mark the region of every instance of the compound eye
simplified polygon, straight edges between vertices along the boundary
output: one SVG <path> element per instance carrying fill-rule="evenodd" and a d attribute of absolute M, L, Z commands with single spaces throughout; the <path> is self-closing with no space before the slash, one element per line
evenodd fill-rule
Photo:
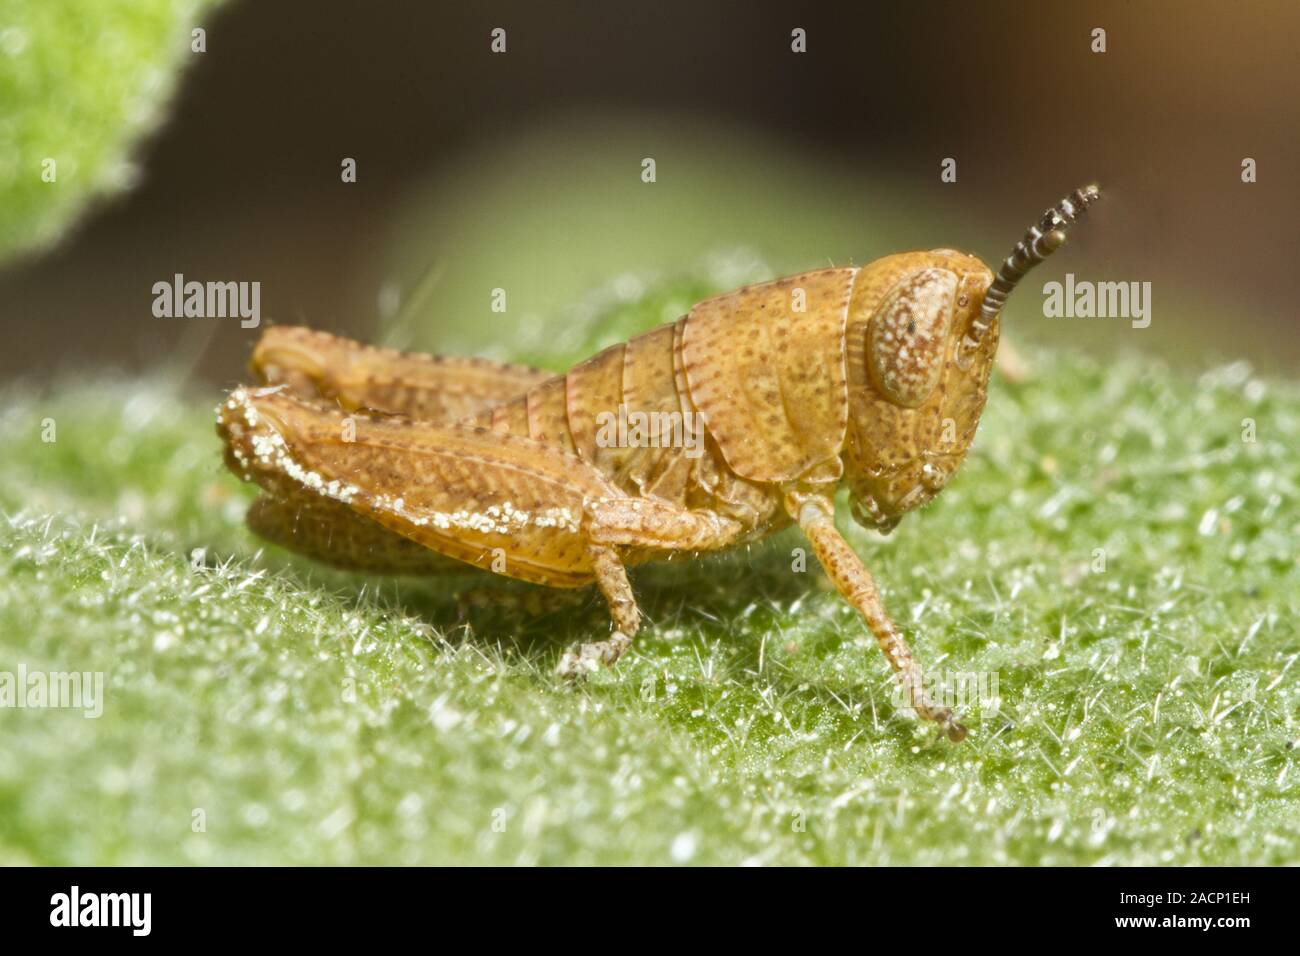
<path fill-rule="evenodd" d="M 872 379 L 888 400 L 905 407 L 916 407 L 924 403 L 937 386 L 942 369 L 958 280 L 955 273 L 942 269 L 928 268 L 911 275 L 892 290 L 878 308 L 870 324 L 868 357 Z"/>

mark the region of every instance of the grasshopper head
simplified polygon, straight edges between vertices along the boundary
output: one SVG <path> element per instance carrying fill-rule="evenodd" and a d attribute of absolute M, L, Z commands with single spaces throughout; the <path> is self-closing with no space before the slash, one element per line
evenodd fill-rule
<path fill-rule="evenodd" d="M 998 341 L 1000 312 L 1009 294 L 1027 271 L 1065 242 L 1065 231 L 1099 194 L 1095 185 L 1077 190 L 1050 210 L 1026 234 L 996 276 L 976 257 L 945 249 L 889 256 L 863 267 L 854 281 L 847 333 L 850 419 L 844 455 L 853 515 L 860 524 L 888 533 L 905 513 L 931 500 L 945 485 L 971 446 L 984 405 Z"/>

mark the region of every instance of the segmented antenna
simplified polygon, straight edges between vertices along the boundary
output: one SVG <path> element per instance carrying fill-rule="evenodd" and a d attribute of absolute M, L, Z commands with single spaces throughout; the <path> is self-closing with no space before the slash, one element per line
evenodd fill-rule
<path fill-rule="evenodd" d="M 1011 255 L 1006 259 L 985 295 L 979 316 L 971 325 L 970 334 L 977 342 L 1001 311 L 1008 297 L 1017 284 L 1032 267 L 1041 262 L 1065 242 L 1067 231 L 1100 195 L 1099 186 L 1092 184 L 1075 190 L 1055 206 L 1046 210 L 1037 224 L 1030 227 Z"/>

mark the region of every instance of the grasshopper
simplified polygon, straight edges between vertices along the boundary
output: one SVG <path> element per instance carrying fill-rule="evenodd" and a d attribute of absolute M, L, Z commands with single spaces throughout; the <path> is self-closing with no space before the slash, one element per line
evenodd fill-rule
<path fill-rule="evenodd" d="M 978 258 L 947 249 L 889 255 L 864 266 L 822 269 L 743 288 L 698 303 L 683 318 L 606 349 L 560 375 L 485 360 L 400 353 L 297 327 L 270 326 L 255 347 L 250 366 L 262 385 L 235 389 L 217 411 L 227 466 L 265 491 L 247 514 L 252 530 L 274 542 L 335 565 L 377 572 L 430 573 L 474 567 L 561 589 L 596 584 L 613 618 L 611 635 L 565 652 L 556 670 L 570 678 L 616 662 L 633 641 L 641 620 L 626 568 L 647 561 L 733 548 L 797 523 L 841 596 L 862 615 L 919 717 L 936 722 L 954 743 L 967 735 L 952 710 L 926 696 L 920 667 L 886 610 L 872 575 L 835 526 L 834 494 L 847 483 L 852 517 L 886 535 L 909 512 L 933 499 L 950 480 L 972 443 L 985 402 L 1004 303 L 1023 275 L 1064 243 L 1066 231 L 1100 194 L 1088 185 L 1046 211 L 994 275 Z M 683 447 L 675 415 L 699 424 L 694 455 Z M 616 433 L 636 440 L 609 441 L 614 419 L 650 423 Z"/>

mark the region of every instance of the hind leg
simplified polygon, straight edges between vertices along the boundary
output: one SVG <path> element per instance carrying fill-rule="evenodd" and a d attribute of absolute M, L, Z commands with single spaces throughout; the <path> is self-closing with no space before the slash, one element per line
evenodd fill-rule
<path fill-rule="evenodd" d="M 302 555 L 341 569 L 384 574 L 470 574 L 479 572 L 473 566 L 433 551 L 378 524 L 333 500 L 316 496 L 289 498 L 264 493 L 250 507 L 246 517 L 247 526 L 262 538 Z"/>
<path fill-rule="evenodd" d="M 373 347 L 325 333 L 294 326 L 271 326 L 262 333 L 250 363 L 255 374 L 267 385 L 281 385 L 300 398 L 341 406 L 346 412 L 369 409 L 437 423 L 451 423 L 510 400 L 546 378 L 548 374 L 526 367 L 469 358 L 446 358 Z M 462 562 L 437 554 L 338 503 L 309 494 L 264 495 L 250 509 L 246 519 L 250 528 L 262 537 L 291 550 L 341 568 L 382 573 L 466 573 L 472 569 Z"/>
<path fill-rule="evenodd" d="M 460 421 L 512 400 L 551 377 L 548 373 L 529 367 L 479 359 L 408 353 L 369 345 L 302 327 L 272 325 L 261 335 L 249 364 L 263 385 L 286 385 L 299 398 L 328 401 L 349 412 L 367 409 L 442 424 Z"/>

